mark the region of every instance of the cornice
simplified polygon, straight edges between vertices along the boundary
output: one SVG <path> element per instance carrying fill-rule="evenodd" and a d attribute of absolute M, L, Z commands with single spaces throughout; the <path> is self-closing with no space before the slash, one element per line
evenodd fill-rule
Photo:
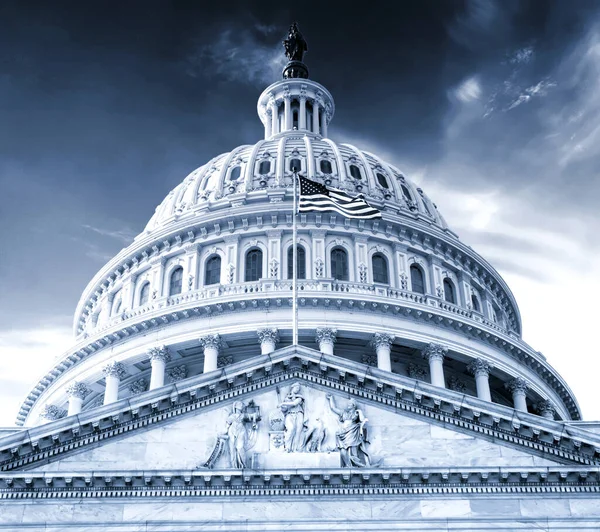
<path fill-rule="evenodd" d="M 99 442 L 121 437 L 135 430 L 166 422 L 198 410 L 209 409 L 243 395 L 248 396 L 291 380 L 302 380 L 305 384 L 350 395 L 364 402 L 456 430 L 518 448 L 559 462 L 583 465 L 600 465 L 600 437 L 575 427 L 491 403 L 450 390 L 437 387 L 351 361 L 305 348 L 290 346 L 271 355 L 261 356 L 234 364 L 215 372 L 204 374 L 70 417 L 8 435 L 0 440 L 0 472 L 34 467 Z"/>
<path fill-rule="evenodd" d="M 29 499 L 138 497 L 167 498 L 196 497 L 206 498 L 227 497 L 344 496 L 363 495 L 375 496 L 398 495 L 421 497 L 428 494 L 443 495 L 538 494 L 600 494 L 600 469 L 596 467 L 507 467 L 495 468 L 489 467 L 469 468 L 447 468 L 331 469 L 255 470 L 160 470 L 77 471 L 0 473 L 0 500 Z"/>

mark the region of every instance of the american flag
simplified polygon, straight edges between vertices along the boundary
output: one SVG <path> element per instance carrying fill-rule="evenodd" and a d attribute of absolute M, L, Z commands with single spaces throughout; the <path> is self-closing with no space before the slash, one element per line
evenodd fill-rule
<path fill-rule="evenodd" d="M 382 217 L 381 212 L 370 205 L 363 199 L 362 195 L 353 197 L 335 188 L 329 188 L 316 182 L 299 175 L 300 188 L 299 205 L 299 212 L 324 211 L 335 211 L 349 218 L 360 219 L 373 219 Z"/>

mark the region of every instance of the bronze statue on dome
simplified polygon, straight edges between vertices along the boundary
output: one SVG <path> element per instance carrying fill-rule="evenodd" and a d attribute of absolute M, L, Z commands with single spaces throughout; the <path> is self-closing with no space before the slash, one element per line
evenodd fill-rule
<path fill-rule="evenodd" d="M 283 41 L 286 57 L 291 61 L 297 61 L 302 62 L 304 53 L 308 50 L 306 41 L 299 30 L 297 23 L 295 21 L 290 28 L 287 39 Z"/>

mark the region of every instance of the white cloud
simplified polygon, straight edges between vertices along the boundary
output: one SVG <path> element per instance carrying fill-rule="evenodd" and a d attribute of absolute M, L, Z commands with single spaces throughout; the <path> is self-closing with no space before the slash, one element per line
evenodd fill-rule
<path fill-rule="evenodd" d="M 481 85 L 477 76 L 473 76 L 466 79 L 457 87 L 451 92 L 460 102 L 467 103 L 476 100 L 480 98 L 482 94 L 482 90 Z"/>
<path fill-rule="evenodd" d="M 136 235 L 132 230 L 126 228 L 126 229 L 113 230 L 102 228 L 95 227 L 90 225 L 84 224 L 82 227 L 102 236 L 118 240 L 127 245 L 131 243 Z"/>
<path fill-rule="evenodd" d="M 529 102 L 532 98 L 545 96 L 548 94 L 549 90 L 557 86 L 557 83 L 549 80 L 542 80 L 536 84 L 526 88 L 513 101 L 506 110 L 511 110 L 524 103 Z"/>
<path fill-rule="evenodd" d="M 187 73 L 195 77 L 217 75 L 228 80 L 251 84 L 263 87 L 272 83 L 280 74 L 286 62 L 280 39 L 267 46 L 257 37 L 257 33 L 268 35 L 274 32 L 273 26 L 258 25 L 254 28 L 232 29 L 224 30 L 214 43 L 200 47 L 188 57 L 187 66 Z"/>
<path fill-rule="evenodd" d="M 66 349 L 74 343 L 72 332 L 69 327 L 62 327 L 51 326 L 45 327 L 4 331 L 0 332 L 0 403 L 4 408 L 0 410 L 0 427 L 14 425 L 19 406 L 38 379 L 55 363 L 55 359 L 63 354 Z"/>

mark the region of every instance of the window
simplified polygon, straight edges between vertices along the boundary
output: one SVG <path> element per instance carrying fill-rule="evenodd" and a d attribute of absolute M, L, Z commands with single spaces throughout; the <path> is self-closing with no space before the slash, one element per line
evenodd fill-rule
<path fill-rule="evenodd" d="M 401 186 L 402 192 L 406 200 L 410 201 L 414 201 L 412 199 L 412 197 L 407 187 L 403 184 Z"/>
<path fill-rule="evenodd" d="M 246 254 L 245 269 L 245 282 L 251 282 L 259 280 L 262 276 L 262 263 L 263 255 L 261 250 L 257 249 L 252 249 Z"/>
<path fill-rule="evenodd" d="M 386 189 L 389 189 L 389 186 L 387 181 L 385 177 L 382 173 L 377 173 L 376 175 L 379 185 Z"/>
<path fill-rule="evenodd" d="M 301 168 L 301 160 L 296 158 L 294 158 L 290 160 L 290 171 L 295 171 L 300 172 Z"/>
<path fill-rule="evenodd" d="M 241 168 L 240 166 L 236 166 L 231 170 L 230 175 L 230 179 L 231 181 L 235 181 L 240 178 L 241 172 Z"/>
<path fill-rule="evenodd" d="M 373 255 L 372 259 L 373 279 L 374 283 L 382 283 L 389 284 L 388 266 L 386 258 L 382 254 L 378 253 Z"/>
<path fill-rule="evenodd" d="M 413 292 L 425 294 L 425 284 L 424 275 L 422 269 L 414 264 L 410 266 L 411 287 Z"/>
<path fill-rule="evenodd" d="M 208 260 L 206 264 L 205 271 L 205 286 L 212 285 L 220 283 L 221 265 L 221 260 L 220 256 L 216 255 Z"/>
<path fill-rule="evenodd" d="M 471 300 L 473 310 L 477 312 L 481 312 L 481 306 L 478 298 L 477 295 L 473 294 L 472 293 Z"/>
<path fill-rule="evenodd" d="M 351 165 L 349 166 L 351 177 L 352 177 L 359 180 L 363 178 L 362 177 L 359 167 L 355 165 Z"/>
<path fill-rule="evenodd" d="M 262 161 L 259 166 L 259 174 L 264 175 L 268 174 L 270 172 L 271 168 L 271 162 L 267 160 L 268 161 Z"/>
<path fill-rule="evenodd" d="M 331 174 L 332 172 L 332 166 L 330 161 L 326 160 L 321 160 L 320 163 L 320 169 L 322 173 L 327 174 Z"/>
<path fill-rule="evenodd" d="M 297 279 L 306 279 L 306 255 L 305 250 L 302 246 L 298 245 L 297 248 Z M 293 279 L 293 246 L 288 247 L 288 279 Z"/>
<path fill-rule="evenodd" d="M 150 293 L 150 284 L 149 282 L 145 282 L 140 291 L 139 304 L 140 306 L 144 305 L 148 302 Z"/>
<path fill-rule="evenodd" d="M 448 303 L 456 304 L 456 299 L 454 286 L 452 282 L 446 277 L 443 282 L 444 297 L 445 301 L 450 302 Z"/>
<path fill-rule="evenodd" d="M 339 248 L 334 248 L 331 252 L 331 272 L 333 279 L 345 281 L 349 280 L 348 269 L 348 259 L 346 251 L 344 249 L 337 247 Z"/>
<path fill-rule="evenodd" d="M 173 296 L 182 293 L 183 268 L 181 266 L 177 266 L 172 272 L 170 276 L 169 291 L 169 296 Z"/>
<path fill-rule="evenodd" d="M 298 112 L 299 111 L 295 110 L 293 112 L 293 127 L 294 129 L 298 129 L 299 125 L 298 120 Z"/>
<path fill-rule="evenodd" d="M 120 312 L 122 304 L 122 300 L 119 292 L 115 298 L 114 298 L 113 302 L 111 315 L 116 315 Z"/>

